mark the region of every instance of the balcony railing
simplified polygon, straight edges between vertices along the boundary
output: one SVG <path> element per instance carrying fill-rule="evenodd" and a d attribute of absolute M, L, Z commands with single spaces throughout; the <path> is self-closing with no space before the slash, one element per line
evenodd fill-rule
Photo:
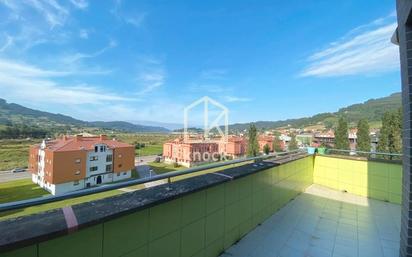
<path fill-rule="evenodd" d="M 201 175 L 112 197 L 37 214 L 6 220 L 0 222 L 0 251 L 15 256 L 108 256 L 218 256 L 285 206 L 314 183 L 343 192 L 399 204 L 401 197 L 402 168 L 400 164 L 389 160 L 377 161 L 355 158 L 349 156 L 313 155 L 296 152 L 277 157 L 271 156 L 237 161 L 255 161 L 241 166 L 228 168 L 221 171 Z M 140 180 L 140 183 L 192 173 L 211 167 L 222 167 L 228 163 L 220 163 Z M 282 224 L 270 223 L 276 227 Z"/>

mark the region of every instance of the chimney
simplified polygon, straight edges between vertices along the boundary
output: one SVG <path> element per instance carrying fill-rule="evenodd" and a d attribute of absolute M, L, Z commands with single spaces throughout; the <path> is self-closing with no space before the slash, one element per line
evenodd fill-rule
<path fill-rule="evenodd" d="M 108 139 L 107 135 L 102 135 L 104 134 L 100 135 L 100 139 L 101 141 L 105 140 L 109 140 Z"/>
<path fill-rule="evenodd" d="M 81 141 L 83 136 L 81 135 L 76 135 L 75 138 L 76 143 L 77 142 Z"/>
<path fill-rule="evenodd" d="M 68 140 L 68 136 L 67 135 L 63 135 L 63 138 L 62 136 L 63 141 L 67 141 Z"/>

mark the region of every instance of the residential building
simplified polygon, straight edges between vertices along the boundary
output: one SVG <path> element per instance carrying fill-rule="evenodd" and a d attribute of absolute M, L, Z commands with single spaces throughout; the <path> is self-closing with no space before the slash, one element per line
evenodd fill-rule
<path fill-rule="evenodd" d="M 90 187 L 104 183 L 108 183 L 131 178 L 131 171 L 135 168 L 134 159 L 134 146 L 108 138 L 104 135 L 88 137 L 80 135 L 75 136 L 64 136 L 58 139 L 50 141 L 43 141 L 40 145 L 35 145 L 30 148 L 29 161 L 29 170 L 32 174 L 32 181 L 48 191 L 54 195 L 61 194 Z"/>
<path fill-rule="evenodd" d="M 259 151 L 263 152 L 264 150 L 265 145 L 268 145 L 271 152 L 273 152 L 273 145 L 274 137 L 272 136 L 265 135 L 261 135 L 258 137 Z"/>
<path fill-rule="evenodd" d="M 220 140 L 219 143 L 219 152 L 223 154 L 228 157 L 232 158 L 233 159 L 245 156 L 247 148 L 247 141 L 244 137 L 238 136 L 229 136 L 227 140 Z"/>
<path fill-rule="evenodd" d="M 314 135 L 313 146 L 319 146 L 324 145 L 329 146 L 333 146 L 335 142 L 335 135 L 333 130 L 329 130 L 329 131 L 321 133 L 317 133 Z"/>
<path fill-rule="evenodd" d="M 194 166 L 220 158 L 219 149 L 219 145 L 216 141 L 194 140 L 189 140 L 185 141 L 182 137 L 166 143 L 163 146 L 163 155 L 165 163 L 176 163 L 183 166 L 188 167 Z"/>

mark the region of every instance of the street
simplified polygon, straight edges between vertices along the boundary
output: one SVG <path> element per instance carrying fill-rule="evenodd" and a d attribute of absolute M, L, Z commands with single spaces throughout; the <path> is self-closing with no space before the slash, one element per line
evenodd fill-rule
<path fill-rule="evenodd" d="M 31 178 L 31 174 L 30 173 L 26 171 L 22 172 L 14 173 L 11 171 L 0 171 L 0 183 L 16 180 L 23 179 Z"/>

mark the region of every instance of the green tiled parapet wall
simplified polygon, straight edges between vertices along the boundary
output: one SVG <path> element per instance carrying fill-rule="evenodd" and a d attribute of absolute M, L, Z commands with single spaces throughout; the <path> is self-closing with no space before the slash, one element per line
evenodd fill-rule
<path fill-rule="evenodd" d="M 402 166 L 401 164 L 372 161 L 339 158 L 331 156 L 316 156 L 314 163 L 314 176 L 313 180 L 315 184 L 326 186 L 341 191 L 345 190 L 350 193 L 371 198 L 390 202 L 400 204 L 402 197 Z"/>
<path fill-rule="evenodd" d="M 198 257 L 217 256 L 274 213 L 307 187 L 313 183 L 313 156 L 294 161 L 194 193 L 147 209 L 78 231 L 72 234 L 0 255 L 4 257 L 64 257 L 68 256 L 91 257 Z"/>

